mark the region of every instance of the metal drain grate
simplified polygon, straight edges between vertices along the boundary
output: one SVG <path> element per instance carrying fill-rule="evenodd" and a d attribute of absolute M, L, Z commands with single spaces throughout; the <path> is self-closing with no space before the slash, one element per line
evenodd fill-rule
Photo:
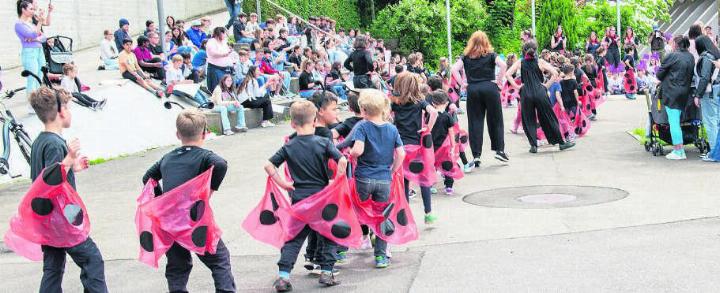
<path fill-rule="evenodd" d="M 468 203 L 481 206 L 500 208 L 543 209 L 574 207 L 593 205 L 615 201 L 625 198 L 630 194 L 627 191 L 616 188 L 593 186 L 542 185 L 544 186 L 529 186 L 495 189 L 477 192 L 466 195 L 463 200 Z"/>

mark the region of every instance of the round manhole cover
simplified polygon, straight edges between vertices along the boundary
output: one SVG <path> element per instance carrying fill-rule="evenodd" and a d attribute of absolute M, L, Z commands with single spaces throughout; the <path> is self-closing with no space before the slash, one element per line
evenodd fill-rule
<path fill-rule="evenodd" d="M 541 209 L 575 207 L 599 204 L 623 199 L 629 195 L 627 191 L 615 188 L 592 186 L 576 186 L 554 185 L 547 185 L 543 186 L 532 186 L 518 187 L 495 189 L 477 192 L 466 195 L 463 200 L 468 203 L 487 207 L 510 208 Z"/>

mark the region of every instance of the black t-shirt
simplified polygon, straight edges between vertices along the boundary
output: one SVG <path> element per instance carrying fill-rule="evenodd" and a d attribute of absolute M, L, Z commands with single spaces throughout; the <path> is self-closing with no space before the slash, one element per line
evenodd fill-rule
<path fill-rule="evenodd" d="M 299 79 L 299 90 L 303 91 L 304 90 L 308 90 L 312 89 L 312 83 L 314 83 L 313 79 L 312 74 L 305 71 L 304 71 L 300 74 Z"/>
<path fill-rule="evenodd" d="M 332 139 L 332 133 L 330 130 L 330 128 L 322 126 L 319 126 L 315 128 L 315 135 L 318 136 L 326 138 Z M 297 133 L 293 133 L 287 138 L 290 140 L 295 139 L 293 138 L 297 137 Z"/>
<path fill-rule="evenodd" d="M 235 21 L 233 24 L 233 34 L 236 42 L 238 42 L 240 38 L 244 37 L 242 33 L 242 32 L 245 31 L 246 24 L 239 21 Z"/>
<path fill-rule="evenodd" d="M 290 140 L 273 155 L 269 160 L 274 166 L 279 167 L 282 163 L 286 162 L 296 189 L 321 189 L 328 185 L 330 174 L 328 168 L 328 159 L 331 158 L 337 162 L 342 156 L 341 154 L 329 139 L 314 135 L 300 135 Z"/>
<path fill-rule="evenodd" d="M 286 39 L 288 38 L 278 37 L 278 39 L 283 41 L 284 42 L 283 45 L 279 46 L 274 50 L 279 52 L 289 47 L 290 45 L 289 41 Z"/>
<path fill-rule="evenodd" d="M 209 150 L 193 146 L 181 146 L 168 153 L 161 159 L 148 169 L 143 178 L 143 183 L 145 183 L 151 178 L 158 180 L 162 180 L 162 189 L 167 192 L 187 182 L 208 170 L 211 166 L 215 166 L 211 180 L 211 189 L 217 191 L 221 184 L 227 171 L 227 162 L 222 158 L 213 152 Z"/>
<path fill-rule="evenodd" d="M 298 69 L 299 68 L 301 67 L 302 59 L 300 55 L 296 55 L 292 54 L 288 57 L 288 61 L 297 65 Z"/>
<path fill-rule="evenodd" d="M 162 45 L 158 44 L 157 46 L 149 45 L 150 51 L 151 49 L 152 54 L 157 55 L 163 54 L 163 50 Z"/>
<path fill-rule="evenodd" d="M 439 112 L 436 122 L 433 127 L 432 131 L 432 135 L 434 147 L 435 150 L 442 146 L 447 137 L 449 133 L 449 129 L 453 127 L 456 122 L 456 118 L 452 115 L 447 112 Z"/>
<path fill-rule="evenodd" d="M 567 109 L 577 106 L 577 100 L 575 96 L 575 92 L 574 92 L 577 88 L 578 84 L 575 79 L 564 79 L 560 81 L 561 89 L 561 95 L 564 107 Z"/>
<path fill-rule="evenodd" d="M 346 119 L 333 128 L 333 129 L 337 131 L 340 137 L 345 137 L 347 138 L 349 133 L 351 132 L 354 127 L 358 122 L 363 120 L 363 118 L 354 116 Z"/>
<path fill-rule="evenodd" d="M 391 105 L 391 109 L 394 113 L 394 123 L 399 132 L 404 145 L 420 145 L 420 133 L 417 132 L 422 128 L 422 117 L 424 109 L 430 104 L 423 100 L 417 103 L 411 103 L 400 105 L 394 103 Z"/>
<path fill-rule="evenodd" d="M 68 153 L 67 143 L 60 135 L 50 132 L 41 132 L 32 144 L 30 167 L 31 165 L 31 180 L 34 181 L 40 174 L 43 169 L 54 164 L 62 162 Z M 70 168 L 67 175 L 67 181 L 72 187 L 76 189 L 74 172 Z"/>
<path fill-rule="evenodd" d="M 496 78 L 495 73 L 495 69 L 496 65 L 495 63 L 496 55 L 493 53 L 475 58 L 471 58 L 466 56 L 462 58 L 465 72 L 468 83 L 474 83 L 486 81 L 491 81 Z"/>
<path fill-rule="evenodd" d="M 632 55 L 633 54 L 626 54 L 623 60 L 623 61 L 628 63 L 632 67 L 634 68 L 635 67 L 635 63 L 634 58 Z"/>
<path fill-rule="evenodd" d="M 368 74 L 369 72 L 373 71 L 373 61 L 370 52 L 364 49 L 357 49 L 351 53 L 349 57 L 344 61 L 344 67 L 349 70 L 353 71 L 355 76 L 364 75 Z"/>

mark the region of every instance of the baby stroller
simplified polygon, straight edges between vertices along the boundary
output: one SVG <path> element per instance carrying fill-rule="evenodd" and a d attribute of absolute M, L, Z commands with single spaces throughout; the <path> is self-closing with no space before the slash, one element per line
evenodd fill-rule
<path fill-rule="evenodd" d="M 661 141 L 669 143 L 672 141 L 668 119 L 665 107 L 661 101 L 661 96 L 660 85 L 658 85 L 652 94 L 645 94 L 648 110 L 650 130 L 647 136 L 648 140 L 644 144 L 646 151 L 650 152 L 655 156 L 660 156 L 665 155 Z M 703 127 L 700 108 L 695 105 L 693 99 L 689 99 L 681 117 L 681 127 L 683 135 L 683 145 L 693 145 L 702 153 L 709 151 L 709 144 L 702 134 Z"/>
<path fill-rule="evenodd" d="M 63 67 L 65 64 L 73 62 L 73 40 L 68 37 L 57 35 L 58 36 L 49 37 L 43 45 L 43 48 L 49 73 L 61 75 L 63 74 Z"/>

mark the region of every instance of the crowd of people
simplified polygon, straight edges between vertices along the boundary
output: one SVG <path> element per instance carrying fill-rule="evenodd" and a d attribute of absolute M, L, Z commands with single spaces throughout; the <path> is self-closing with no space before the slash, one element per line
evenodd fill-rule
<path fill-rule="evenodd" d="M 298 77 L 300 100 L 290 106 L 290 124 L 294 131 L 264 167 L 268 177 L 268 192 L 242 227 L 259 240 L 280 246 L 277 278 L 272 286 L 278 293 L 292 290 L 290 274 L 306 240 L 305 268 L 324 286 L 338 286 L 336 263 L 346 262 L 349 248 L 373 248 L 375 268 L 381 269 L 390 266 L 391 254 L 387 244 L 404 244 L 417 238 L 417 227 L 407 203 L 415 196 L 414 185 L 420 190 L 426 226 L 438 222 L 432 203 L 436 183 L 441 181 L 446 195 L 454 195 L 454 182 L 480 166 L 486 120 L 494 158 L 503 163 L 511 162 L 505 150 L 503 106 L 517 105 L 518 113 L 510 132 L 518 134 L 520 125 L 528 140 L 530 153 L 538 153 L 542 144 L 558 145 L 560 151 L 572 148 L 598 116 L 598 108 L 621 78 L 621 92 L 631 99 L 639 90 L 654 91 L 658 82 L 667 113 L 674 147 L 667 159 L 685 159 L 680 121 L 688 105 L 702 108 L 702 118 L 712 149 L 706 160 L 720 160 L 716 145 L 719 115 L 715 79 L 720 52 L 701 24 L 694 24 L 687 36 L 674 36 L 665 49 L 666 36 L 655 29 L 649 40 L 653 51 L 642 70 L 638 58 L 638 43 L 629 27 L 620 53 L 620 38 L 608 27 L 601 42 L 593 31 L 583 51 L 569 52 L 561 25 L 552 37 L 549 50 L 541 50 L 529 30 L 522 33 L 523 51 L 503 57 L 495 52 L 488 36 L 480 30 L 472 34 L 458 60 L 441 59 L 437 73 L 425 68 L 423 54 L 390 55 L 382 41 L 355 30 L 345 31 L 335 27 L 335 21 L 326 17 L 311 17 L 307 25 L 301 25 L 298 18 L 280 15 L 261 23 L 256 15 L 230 11 L 232 17 L 227 25 L 212 28 L 209 17 L 192 22 L 186 31 L 182 20 L 167 17 L 168 34 L 160 37 L 155 23 L 147 20 L 144 34 L 131 40 L 128 20 L 120 19 L 116 32 L 105 31 L 101 47 L 102 68 L 109 71 L 117 68 L 122 76 L 163 98 L 169 94 L 179 95 L 220 113 L 224 135 L 248 131 L 244 119 L 244 108 L 261 108 L 264 127 L 273 126 L 272 98 L 290 91 L 290 78 Z M 100 111 L 106 102 L 82 95 L 75 65 L 66 63 L 61 91 L 35 85 L 28 87 L 30 104 L 46 129 L 33 143 L 31 169 L 34 184 L 48 179 L 42 173 L 59 165 L 66 173 L 63 177 L 74 190 L 75 174 L 87 168 L 87 159 L 78 154 L 79 142 L 62 140 L 62 130 L 71 126 L 72 117 L 68 102 L 73 99 L 86 106 Z M 210 189 L 218 190 L 229 167 L 223 158 L 203 148 L 208 120 L 197 108 L 181 111 L 176 120 L 177 134 L 182 144 L 148 169 L 142 183 L 162 180 L 165 194 L 210 172 Z M 70 247 L 53 247 L 51 242 L 42 242 L 45 267 L 40 291 L 60 291 L 65 254 L 70 254 L 83 271 L 83 285 L 88 292 L 106 292 L 102 256 L 89 235 Z M 23 66 L 37 73 L 42 63 L 36 52 L 43 40 L 42 25 L 49 25 L 49 14 L 37 13 L 33 1 L 19 1 L 16 31 L 23 45 Z M 163 231 L 170 241 L 162 253 L 167 256 L 166 276 L 170 292 L 185 292 L 192 264 L 186 237 Z M 201 250 L 201 260 L 211 270 L 217 292 L 236 291 L 227 246 L 216 236 L 209 250 Z M 340 122 L 337 108 L 344 102 L 353 115 Z M 301 224 L 296 230 L 278 210 L 288 211 Z M 264 227 L 281 221 L 278 232 L 268 236 Z M 460 126 L 458 115 L 467 115 L 468 132 Z M 152 237 L 149 250 L 140 234 L 143 253 L 153 253 Z M 231 26 L 237 48 L 230 45 L 228 31 Z M 323 217 L 314 220 L 302 212 L 309 210 Z M 234 128 L 227 113 L 238 113 Z M 164 198 L 160 189 L 149 201 Z M 292 203 L 277 197 L 286 191 Z M 19 249 L 19 242 L 9 241 L 10 248 Z M 12 232 L 24 235 L 15 222 Z M 460 107 L 460 100 L 467 99 L 465 112 Z M 353 198 L 351 205 L 337 197 Z M 469 145 L 471 158 L 464 153 Z"/>

